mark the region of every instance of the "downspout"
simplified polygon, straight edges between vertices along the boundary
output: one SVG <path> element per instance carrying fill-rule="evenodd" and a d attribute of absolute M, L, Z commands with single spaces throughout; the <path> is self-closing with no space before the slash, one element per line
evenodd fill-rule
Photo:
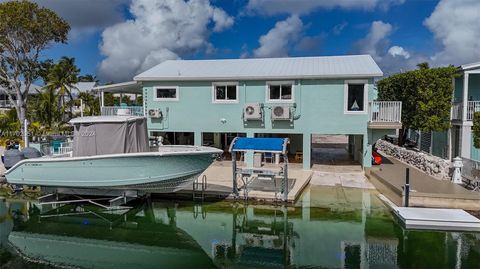
<path fill-rule="evenodd" d="M 301 80 L 298 80 L 298 92 L 297 99 L 299 99 L 299 102 L 295 102 L 294 105 L 293 110 L 294 108 L 293 119 L 293 120 L 297 120 L 300 119 L 301 115 L 301 111 L 302 93 L 302 87 Z M 297 106 L 299 106 L 299 114 L 295 115 L 297 111 Z M 299 97 L 301 98 L 298 98 Z"/>

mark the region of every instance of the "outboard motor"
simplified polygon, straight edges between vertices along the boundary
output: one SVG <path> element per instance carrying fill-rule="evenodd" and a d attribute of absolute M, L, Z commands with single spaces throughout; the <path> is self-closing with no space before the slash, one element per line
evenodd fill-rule
<path fill-rule="evenodd" d="M 4 152 L 4 166 L 6 169 L 10 169 L 12 167 L 17 163 L 22 160 L 25 159 L 23 152 L 21 152 L 17 149 L 10 149 Z"/>
<path fill-rule="evenodd" d="M 42 156 L 41 152 L 37 149 L 32 147 L 26 147 L 28 148 L 24 148 L 22 151 L 25 158 L 25 159 L 38 158 Z"/>

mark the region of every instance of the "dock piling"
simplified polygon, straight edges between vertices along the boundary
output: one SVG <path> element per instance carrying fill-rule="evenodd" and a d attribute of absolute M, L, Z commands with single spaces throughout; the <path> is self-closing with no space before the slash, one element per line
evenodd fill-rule
<path fill-rule="evenodd" d="M 404 198 L 405 196 L 404 205 L 405 207 L 409 207 L 409 202 L 410 184 L 410 170 L 407 166 L 406 171 L 406 175 L 404 189 Z"/>

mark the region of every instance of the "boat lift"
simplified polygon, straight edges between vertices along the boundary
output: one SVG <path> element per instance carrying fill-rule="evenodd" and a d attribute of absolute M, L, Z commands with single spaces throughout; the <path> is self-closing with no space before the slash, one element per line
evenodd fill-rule
<path fill-rule="evenodd" d="M 283 203 L 288 201 L 288 165 L 287 146 L 289 142 L 289 138 L 262 138 L 236 137 L 231 143 L 229 151 L 232 157 L 233 187 L 233 193 L 236 199 L 239 197 L 239 190 L 237 180 L 239 174 L 244 184 L 243 186 L 245 199 L 248 199 L 248 185 L 250 182 L 244 178 L 249 178 L 255 175 L 271 178 L 274 183 L 275 181 L 275 177 L 281 177 L 282 179 L 281 190 Z M 269 153 L 279 156 L 283 156 L 284 162 L 281 170 L 276 169 L 249 167 L 237 167 L 236 152 L 240 152 L 244 154 L 248 152 Z"/>

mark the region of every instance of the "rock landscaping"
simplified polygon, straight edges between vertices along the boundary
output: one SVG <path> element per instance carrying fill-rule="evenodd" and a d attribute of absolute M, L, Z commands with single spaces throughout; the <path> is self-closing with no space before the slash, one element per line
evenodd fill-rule
<path fill-rule="evenodd" d="M 398 146 L 386 141 L 382 140 L 378 140 L 376 143 L 376 147 L 378 151 L 385 154 L 393 157 L 401 161 L 411 165 L 419 169 L 427 174 L 443 180 L 450 180 L 450 170 L 451 162 L 438 157 L 429 154 L 408 149 Z"/>

